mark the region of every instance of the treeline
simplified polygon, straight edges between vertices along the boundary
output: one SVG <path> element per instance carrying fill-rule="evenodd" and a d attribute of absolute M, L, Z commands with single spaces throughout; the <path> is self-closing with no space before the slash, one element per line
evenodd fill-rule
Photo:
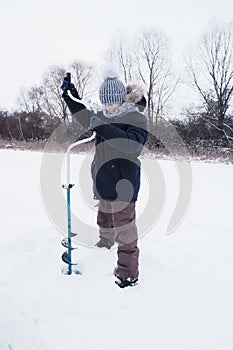
<path fill-rule="evenodd" d="M 229 130 L 227 136 L 214 124 L 212 120 L 210 121 L 206 115 L 192 113 L 188 110 L 186 116 L 183 120 L 179 120 L 175 119 L 170 121 L 175 127 L 177 131 L 181 136 L 184 142 L 188 149 L 195 152 L 199 150 L 205 150 L 203 149 L 214 150 L 219 149 L 222 153 L 226 152 L 230 153 L 233 152 L 233 116 L 228 116 L 224 119 Z"/>
<path fill-rule="evenodd" d="M 9 113 L 5 111 L 0 111 L 0 138 L 11 141 L 15 140 L 20 141 L 46 140 L 50 137 L 54 130 L 58 127 L 61 122 L 58 117 L 51 118 L 46 115 L 42 113 L 36 112 L 17 112 Z"/>
<path fill-rule="evenodd" d="M 118 35 L 106 52 L 106 62 L 117 66 L 121 74 L 121 79 L 127 84 L 136 80 L 144 89 L 148 104 L 145 114 L 148 119 L 148 124 L 151 135 L 148 146 L 153 148 L 162 147 L 161 141 L 153 137 L 161 121 L 169 117 L 169 104 L 174 92 L 183 80 L 195 90 L 200 102 L 194 106 L 186 108 L 179 117 L 170 121 L 179 133 L 187 146 L 192 147 L 196 145 L 210 147 L 232 147 L 233 137 L 233 118 L 232 108 L 233 86 L 233 23 L 222 24 L 212 23 L 200 39 L 199 47 L 193 52 L 187 53 L 184 62 L 184 71 L 180 74 L 175 74 L 174 63 L 169 52 L 169 42 L 165 34 L 158 30 L 150 29 L 143 29 L 133 37 L 127 39 Z M 0 109 L 0 138 L 10 140 L 47 140 L 60 123 L 71 125 L 73 121 L 62 98 L 60 86 L 66 71 L 63 67 L 54 67 L 45 73 L 40 85 L 32 87 L 20 93 L 17 110 L 11 113 Z M 66 69 L 71 72 L 73 80 L 80 96 L 90 102 L 97 90 L 100 82 L 95 68 L 77 59 Z"/>

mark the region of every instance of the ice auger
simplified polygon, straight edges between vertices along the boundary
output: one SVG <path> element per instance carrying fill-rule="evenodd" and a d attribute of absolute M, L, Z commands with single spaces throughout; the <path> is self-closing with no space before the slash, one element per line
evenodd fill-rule
<path fill-rule="evenodd" d="M 91 136 L 82 140 L 76 142 L 70 145 L 66 152 L 66 183 L 61 186 L 66 190 L 67 210 L 67 237 L 62 240 L 61 243 L 67 250 L 62 255 L 62 259 L 67 265 L 68 263 L 68 268 L 63 269 L 62 273 L 70 275 L 73 273 L 80 274 L 82 273 L 77 269 L 77 264 L 72 262 L 72 250 L 77 249 L 77 247 L 73 245 L 72 241 L 72 237 L 76 236 L 76 233 L 72 233 L 71 228 L 71 190 L 74 185 L 70 181 L 70 154 L 72 149 L 77 146 L 81 144 L 89 142 L 95 138 L 96 134 L 94 131 Z M 73 97 L 69 90 L 68 93 L 69 97 L 78 102 L 80 101 Z M 70 82 L 70 73 L 67 73 L 67 77 Z"/>

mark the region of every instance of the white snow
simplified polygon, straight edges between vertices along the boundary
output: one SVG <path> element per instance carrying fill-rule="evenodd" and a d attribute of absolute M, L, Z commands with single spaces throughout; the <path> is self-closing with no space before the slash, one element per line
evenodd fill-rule
<path fill-rule="evenodd" d="M 1 168 L 0 174 L 1 222 L 0 259 L 0 350 L 50 350 L 79 349 L 84 350 L 103 349 L 122 350 L 126 349 L 191 350 L 233 350 L 233 283 L 232 279 L 233 263 L 233 226 L 232 222 L 233 194 L 233 165 L 192 163 L 194 184 L 192 201 L 188 212 L 182 224 L 173 234 L 168 236 L 164 234 L 171 210 L 171 205 L 175 200 L 177 183 L 174 179 L 173 163 L 169 161 L 158 161 L 165 177 L 168 195 L 164 210 L 157 224 L 147 235 L 140 239 L 140 282 L 138 286 L 122 290 L 115 285 L 112 273 L 116 259 L 116 249 L 110 251 L 80 246 L 74 255 L 83 274 L 67 276 L 61 274 L 61 255 L 64 250 L 59 243 L 63 237 L 53 226 L 46 214 L 41 201 L 40 188 L 40 169 L 42 154 L 24 151 L 2 150 L 0 154 Z M 138 209 L 140 211 L 146 196 L 146 182 L 143 181 Z M 78 155 L 75 160 L 80 163 L 84 156 Z M 86 220 L 89 220 L 89 208 Z"/>

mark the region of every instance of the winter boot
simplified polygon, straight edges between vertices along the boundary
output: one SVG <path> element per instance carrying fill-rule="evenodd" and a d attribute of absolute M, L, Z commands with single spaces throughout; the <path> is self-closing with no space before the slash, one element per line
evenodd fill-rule
<path fill-rule="evenodd" d="M 118 280 L 114 282 L 121 288 L 124 288 L 130 286 L 134 286 L 138 284 L 138 279 L 134 279 L 128 278 L 124 280 L 118 277 Z"/>
<path fill-rule="evenodd" d="M 100 248 L 104 248 L 102 247 L 109 249 L 113 246 L 112 245 L 111 242 L 107 239 L 103 237 L 101 237 L 99 241 L 99 242 L 96 243 L 96 246 Z"/>

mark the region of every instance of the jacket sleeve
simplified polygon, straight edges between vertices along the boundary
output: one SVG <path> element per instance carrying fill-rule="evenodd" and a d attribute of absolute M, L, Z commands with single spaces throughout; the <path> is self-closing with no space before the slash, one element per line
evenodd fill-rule
<path fill-rule="evenodd" d="M 98 128 L 98 132 L 104 140 L 108 142 L 114 149 L 123 154 L 127 156 L 134 157 L 138 157 L 140 154 L 147 139 L 148 135 L 147 129 L 146 120 L 136 125 L 130 125 L 124 130 L 118 127 L 117 124 L 105 124 Z"/>

